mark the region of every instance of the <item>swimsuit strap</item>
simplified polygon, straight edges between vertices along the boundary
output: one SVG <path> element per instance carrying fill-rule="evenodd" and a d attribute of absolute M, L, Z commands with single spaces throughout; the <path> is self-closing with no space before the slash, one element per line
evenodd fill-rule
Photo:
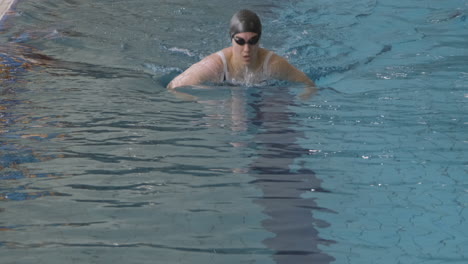
<path fill-rule="evenodd" d="M 221 76 L 221 82 L 225 81 L 229 79 L 229 75 L 228 70 L 226 58 L 223 52 L 221 51 L 220 51 L 215 54 L 219 55 L 223 63 L 223 76 Z"/>
<path fill-rule="evenodd" d="M 269 61 L 272 56 L 274 53 L 271 51 L 269 51 L 269 52 L 265 58 L 265 59 L 263 63 L 263 73 L 266 77 L 267 76 L 269 75 L 269 70 L 268 65 L 269 67 Z"/>

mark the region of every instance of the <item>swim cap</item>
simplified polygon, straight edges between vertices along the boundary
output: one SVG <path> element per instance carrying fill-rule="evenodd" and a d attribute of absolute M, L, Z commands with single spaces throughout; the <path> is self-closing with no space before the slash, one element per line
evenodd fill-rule
<path fill-rule="evenodd" d="M 259 18 L 256 13 L 249 10 L 244 9 L 239 11 L 232 16 L 230 23 L 230 34 L 231 40 L 237 33 L 250 32 L 257 33 L 260 39 L 262 30 L 262 26 Z"/>

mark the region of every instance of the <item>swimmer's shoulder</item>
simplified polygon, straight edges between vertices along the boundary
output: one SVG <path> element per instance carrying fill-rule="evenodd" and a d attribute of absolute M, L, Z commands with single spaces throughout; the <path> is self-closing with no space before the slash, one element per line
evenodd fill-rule
<path fill-rule="evenodd" d="M 264 49 L 264 54 L 263 56 L 265 57 L 269 55 L 271 53 L 269 60 L 269 64 L 271 65 L 276 64 L 281 64 L 285 62 L 287 62 L 286 59 L 272 51 Z"/>
<path fill-rule="evenodd" d="M 214 54 L 217 55 L 219 57 L 218 53 L 222 53 L 227 60 L 229 61 L 232 56 L 232 47 L 229 47 L 225 48 L 221 50 Z"/>
<path fill-rule="evenodd" d="M 303 76 L 302 72 L 298 71 L 295 67 L 288 62 L 287 59 L 273 52 L 272 53 L 268 63 L 268 68 L 270 76 L 273 78 L 281 80 L 298 81 L 302 82 L 302 79 L 308 79 L 306 78 L 302 78 Z M 299 76 L 297 75 L 301 75 L 301 78 L 296 77 L 294 76 Z"/>
<path fill-rule="evenodd" d="M 286 65 L 287 66 L 289 64 L 286 59 L 272 51 L 266 49 L 262 49 L 261 54 L 261 58 L 266 59 L 268 55 L 269 56 L 268 61 L 268 67 L 273 74 L 282 71 Z"/>
<path fill-rule="evenodd" d="M 206 63 L 213 64 L 221 65 L 222 67 L 223 63 L 222 59 L 219 54 L 220 53 L 222 53 L 226 59 L 227 60 L 229 61 L 232 55 L 232 49 L 228 47 L 217 52 L 211 54 L 203 58 L 199 63 L 206 64 Z"/>

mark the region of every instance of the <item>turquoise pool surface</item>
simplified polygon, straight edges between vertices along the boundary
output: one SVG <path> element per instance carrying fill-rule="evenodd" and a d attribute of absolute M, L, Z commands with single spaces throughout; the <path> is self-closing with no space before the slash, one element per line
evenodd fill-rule
<path fill-rule="evenodd" d="M 435 264 L 468 263 L 468 177 L 467 172 L 468 128 L 468 1 L 377 0 L 257 1 L 164 1 L 18 0 L 0 23 L 0 263 L 114 263 L 240 263 Z M 180 90 L 197 98 L 189 101 L 164 89 L 170 79 L 198 60 L 229 45 L 227 24 L 233 13 L 244 7 L 259 13 L 264 26 L 261 45 L 278 53 L 315 80 L 320 90 L 308 100 L 300 100 L 301 85 L 276 82 L 260 87 L 227 86 L 187 87 Z"/>

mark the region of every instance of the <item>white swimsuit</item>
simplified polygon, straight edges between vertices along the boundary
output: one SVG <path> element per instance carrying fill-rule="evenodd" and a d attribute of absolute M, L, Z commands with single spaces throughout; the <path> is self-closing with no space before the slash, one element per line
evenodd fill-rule
<path fill-rule="evenodd" d="M 248 83 L 262 83 L 268 79 L 269 73 L 268 64 L 271 57 L 274 53 L 270 51 L 265 58 L 265 59 L 263 63 L 263 70 L 260 75 L 256 76 L 253 79 L 256 81 L 252 82 L 252 80 L 248 80 Z M 231 79 L 230 75 L 229 74 L 227 62 L 226 58 L 223 52 L 221 51 L 220 51 L 215 54 L 219 55 L 223 63 L 223 72 L 221 76 L 220 77 L 220 82 L 227 82 L 236 84 L 239 83 L 243 83 L 237 80 Z M 243 81 L 246 82 L 246 80 Z"/>

